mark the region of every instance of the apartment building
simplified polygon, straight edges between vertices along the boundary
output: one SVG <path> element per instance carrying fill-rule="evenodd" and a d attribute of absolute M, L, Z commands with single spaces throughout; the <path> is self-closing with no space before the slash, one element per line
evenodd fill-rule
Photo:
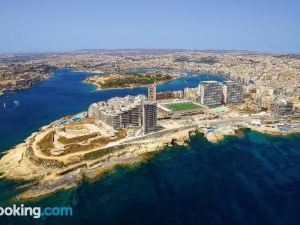
<path fill-rule="evenodd" d="M 223 99 L 224 103 L 228 104 L 241 103 L 243 102 L 243 88 L 242 84 L 236 82 L 230 81 L 226 81 L 224 82 L 223 83 Z"/>
<path fill-rule="evenodd" d="M 222 104 L 223 100 L 223 92 L 222 83 L 221 83 L 217 81 L 204 81 L 199 84 L 199 97 L 201 98 L 198 98 L 201 104 L 209 106 L 217 106 Z"/>
<path fill-rule="evenodd" d="M 153 102 L 148 102 L 143 105 L 143 130 L 144 134 L 154 131 L 157 129 L 157 104 Z"/>

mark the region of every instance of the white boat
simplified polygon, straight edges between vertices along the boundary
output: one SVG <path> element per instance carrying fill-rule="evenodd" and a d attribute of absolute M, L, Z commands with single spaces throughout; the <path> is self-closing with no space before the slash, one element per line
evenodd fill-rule
<path fill-rule="evenodd" d="M 4 101 L 3 107 L 6 108 L 6 103 Z"/>

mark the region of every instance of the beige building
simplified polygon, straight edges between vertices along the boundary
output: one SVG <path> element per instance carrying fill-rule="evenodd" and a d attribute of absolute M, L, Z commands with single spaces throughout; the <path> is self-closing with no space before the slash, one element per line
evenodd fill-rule
<path fill-rule="evenodd" d="M 156 90 L 156 84 L 152 84 L 148 86 L 148 100 L 151 101 L 156 101 L 156 93 L 157 95 Z"/>
<path fill-rule="evenodd" d="M 190 100 L 195 102 L 195 100 L 196 102 L 199 95 L 199 88 L 186 88 L 185 87 L 184 92 L 183 94 L 185 99 Z"/>

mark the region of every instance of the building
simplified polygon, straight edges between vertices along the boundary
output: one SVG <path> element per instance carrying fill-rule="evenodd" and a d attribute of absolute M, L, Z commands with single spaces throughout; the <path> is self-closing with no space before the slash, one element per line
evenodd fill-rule
<path fill-rule="evenodd" d="M 217 106 L 222 104 L 223 98 L 223 92 L 222 83 L 221 83 L 217 81 L 204 81 L 199 84 L 199 97 L 201 97 L 197 100 L 200 101 L 201 104 L 209 106 Z"/>
<path fill-rule="evenodd" d="M 158 92 L 156 95 L 156 100 L 157 100 L 172 99 L 173 97 L 173 95 L 171 91 L 168 91 L 164 92 Z"/>
<path fill-rule="evenodd" d="M 106 123 L 110 125 L 111 126 L 116 129 L 121 127 L 122 126 L 121 119 L 121 114 L 119 113 L 114 114 L 106 115 L 108 114 L 104 115 L 107 116 L 106 119 Z"/>
<path fill-rule="evenodd" d="M 230 81 L 225 81 L 223 84 L 223 99 L 224 103 L 228 104 L 241 103 L 243 102 L 243 88 L 242 84 L 236 82 Z"/>
<path fill-rule="evenodd" d="M 277 99 L 272 105 L 272 109 L 273 113 L 280 115 L 291 115 L 293 112 L 293 103 L 291 101 L 284 99 Z"/>
<path fill-rule="evenodd" d="M 182 99 L 184 96 L 183 91 L 179 90 L 180 91 L 174 91 L 172 92 L 173 98 Z"/>
<path fill-rule="evenodd" d="M 148 102 L 143 105 L 143 130 L 144 134 L 154 131 L 157 129 L 157 104 L 153 102 Z"/>
<path fill-rule="evenodd" d="M 199 95 L 199 88 L 185 88 L 184 91 L 183 95 L 185 99 L 193 101 L 197 101 L 197 99 Z"/>
<path fill-rule="evenodd" d="M 142 126 L 142 105 L 146 100 L 146 96 L 142 95 L 132 96 L 128 96 L 124 97 L 125 98 L 115 97 L 110 99 L 106 102 L 101 102 L 95 103 L 90 106 L 88 110 L 88 118 L 94 118 L 99 119 L 116 129 L 124 127 L 138 127 Z"/>
<path fill-rule="evenodd" d="M 156 101 L 156 94 L 157 96 L 156 91 L 156 84 L 152 84 L 148 86 L 148 100 L 151 101 Z"/>
<path fill-rule="evenodd" d="M 142 95 L 132 96 L 127 96 L 122 98 L 120 97 L 115 97 L 110 99 L 106 102 L 102 101 L 103 102 L 94 103 L 89 107 L 88 112 L 88 118 L 93 118 L 101 120 L 115 129 L 123 128 L 128 127 L 138 127 L 142 128 L 144 133 L 148 133 L 156 130 L 157 126 L 157 106 L 155 102 L 146 101 L 146 96 Z"/>
<path fill-rule="evenodd" d="M 133 126 L 137 126 L 137 127 L 142 125 L 142 105 L 140 104 L 141 105 L 136 105 L 132 107 L 127 110 L 123 111 L 123 112 L 121 115 L 121 123 L 123 127 Z"/>
<path fill-rule="evenodd" d="M 101 120 L 115 129 L 117 129 L 121 127 L 121 112 L 119 111 L 108 110 L 106 102 L 100 102 L 98 103 L 94 103 L 89 107 L 88 112 L 88 118 L 92 118 Z"/>

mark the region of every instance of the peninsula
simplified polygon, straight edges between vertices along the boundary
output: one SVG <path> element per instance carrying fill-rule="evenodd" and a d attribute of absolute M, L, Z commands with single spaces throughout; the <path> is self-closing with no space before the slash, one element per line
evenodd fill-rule
<path fill-rule="evenodd" d="M 90 83 L 94 85 L 99 89 L 109 89 L 130 88 L 134 88 L 139 87 L 146 86 L 155 82 L 159 84 L 162 83 L 169 81 L 176 78 L 176 76 L 172 76 L 166 73 L 162 72 L 147 72 L 149 73 L 135 74 L 120 74 L 122 73 L 115 74 L 111 74 L 99 75 L 91 77 L 86 78 L 85 82 Z"/>
<path fill-rule="evenodd" d="M 215 81 L 206 81 L 200 83 L 196 91 L 186 88 L 183 95 L 181 90 L 169 93 L 156 93 L 156 86 L 153 84 L 149 86 L 148 97 L 142 95 L 111 98 L 107 101 L 93 103 L 85 112 L 76 115 L 65 117 L 41 128 L 38 132 L 34 133 L 23 142 L 7 152 L 0 160 L 0 170 L 1 176 L 10 179 L 24 180 L 30 182 L 17 198 L 26 199 L 41 197 L 57 191 L 74 187 L 84 179 L 93 180 L 110 170 L 119 165 L 131 165 L 149 158 L 152 153 L 163 149 L 169 145 L 182 145 L 188 143 L 190 135 L 199 134 L 204 135 L 212 144 L 222 140 L 224 136 L 240 134 L 241 129 L 250 129 L 274 135 L 283 135 L 300 132 L 299 118 L 295 113 L 293 102 L 278 100 L 268 110 L 248 103 L 245 99 L 249 98 L 249 94 L 245 93 L 240 84 L 230 81 L 219 82 Z M 195 100 L 189 100 L 194 92 L 196 96 Z"/>
<path fill-rule="evenodd" d="M 148 96 L 143 95 L 120 97 L 116 96 L 106 101 L 94 102 L 83 113 L 62 118 L 43 127 L 20 144 L 3 154 L 0 163 L 0 173 L 3 178 L 29 181 L 29 184 L 18 197 L 23 199 L 40 197 L 64 189 L 74 187 L 84 178 L 93 180 L 118 165 L 134 164 L 148 158 L 149 154 L 160 150 L 169 145 L 188 143 L 190 136 L 196 133 L 203 135 L 212 143 L 220 141 L 227 135 L 235 135 L 241 129 L 250 129 L 274 135 L 284 135 L 300 131 L 299 119 L 300 115 L 300 71 L 300 56 L 296 55 L 258 54 L 246 52 L 151 50 L 125 50 L 118 53 L 107 50 L 100 51 L 61 53 L 51 53 L 43 55 L 34 55 L 29 58 L 18 56 L 0 56 L 0 63 L 0 93 L 4 90 L 14 90 L 27 87 L 41 79 L 47 79 L 52 70 L 65 67 L 80 71 L 84 71 L 99 74 L 88 78 L 84 81 L 95 85 L 100 89 L 131 88 L 148 86 Z M 187 71 L 224 76 L 229 79 L 223 82 L 213 81 L 201 81 L 197 87 L 161 92 L 156 92 L 156 85 L 183 76 Z M 12 87 L 10 80 L 14 80 Z"/>

